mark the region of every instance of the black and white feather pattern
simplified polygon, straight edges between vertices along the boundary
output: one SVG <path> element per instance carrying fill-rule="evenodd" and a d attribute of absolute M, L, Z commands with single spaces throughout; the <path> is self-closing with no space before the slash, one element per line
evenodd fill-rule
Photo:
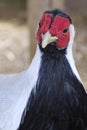
<path fill-rule="evenodd" d="M 73 41 L 75 33 L 73 25 L 71 24 L 69 30 L 70 28 L 70 40 L 66 49 L 62 50 L 58 50 L 53 46 L 49 46 L 44 50 L 39 46 L 37 45 L 35 56 L 28 70 L 25 71 L 21 73 L 14 75 L 0 75 L 0 129 L 3 130 L 87 130 L 87 95 L 83 86 L 83 84 L 78 73 L 73 59 L 72 48 Z M 64 12 L 63 15 L 65 15 Z"/>
<path fill-rule="evenodd" d="M 73 34 L 70 40 L 69 47 L 69 48 L 61 50 L 56 49 L 56 48 L 57 47 L 48 45 L 44 51 L 41 47 L 40 50 L 42 52 L 41 61 L 41 66 L 40 66 L 38 78 L 36 84 L 32 90 L 31 93 L 30 97 L 27 103 L 22 117 L 22 121 L 18 130 L 67 130 L 86 130 L 87 128 L 87 123 L 86 125 L 87 119 L 87 95 L 82 84 L 82 81 L 80 81 L 80 78 L 78 73 L 75 67 L 74 61 L 72 55 L 72 51 L 71 49 L 74 36 Z M 74 35 L 74 29 L 73 25 L 70 26 L 71 33 L 73 32 Z M 73 59 L 68 59 L 71 58 Z"/>

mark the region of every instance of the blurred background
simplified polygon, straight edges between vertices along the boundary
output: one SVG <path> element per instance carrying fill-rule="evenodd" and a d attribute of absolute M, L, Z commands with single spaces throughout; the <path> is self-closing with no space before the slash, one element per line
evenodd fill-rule
<path fill-rule="evenodd" d="M 61 0 L 14 0 L 0 0 L 0 73 L 15 73 L 20 72 L 27 69 L 34 55 L 35 51 L 36 44 L 35 35 L 35 31 L 37 27 L 38 23 L 39 20 L 43 12 L 48 9 L 59 8 L 67 12 L 71 17 L 75 26 L 76 31 L 76 35 L 73 50 L 74 48 L 74 55 L 77 67 L 83 81 L 86 87 L 87 87 L 87 0 Z"/>

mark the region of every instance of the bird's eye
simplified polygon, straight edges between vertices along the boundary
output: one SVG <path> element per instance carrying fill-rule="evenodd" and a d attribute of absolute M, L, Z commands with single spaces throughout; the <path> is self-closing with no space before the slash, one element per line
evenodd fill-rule
<path fill-rule="evenodd" d="M 41 24 L 39 22 L 39 27 L 41 27 Z"/>
<path fill-rule="evenodd" d="M 63 33 L 67 33 L 68 32 L 68 28 L 65 28 L 63 31 Z"/>

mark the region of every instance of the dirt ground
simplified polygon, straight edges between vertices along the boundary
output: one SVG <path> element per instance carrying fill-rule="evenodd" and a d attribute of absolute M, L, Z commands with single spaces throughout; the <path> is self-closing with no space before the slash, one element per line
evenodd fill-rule
<path fill-rule="evenodd" d="M 29 64 L 29 58 L 30 60 L 29 53 L 29 44 L 30 46 L 29 37 L 29 29 L 27 25 L 25 24 L 20 24 L 19 22 L 7 21 L 0 21 L 0 73 L 16 73 L 24 70 L 28 68 Z M 74 55 L 77 67 L 82 79 L 84 83 L 86 88 L 87 88 L 87 42 L 87 27 L 85 26 L 76 26 L 76 36 L 74 44 Z"/>

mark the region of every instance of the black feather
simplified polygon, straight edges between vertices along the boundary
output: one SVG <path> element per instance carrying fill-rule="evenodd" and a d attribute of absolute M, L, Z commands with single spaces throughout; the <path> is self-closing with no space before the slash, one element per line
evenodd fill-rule
<path fill-rule="evenodd" d="M 35 87 L 33 91 L 32 89 L 31 95 L 29 99 L 23 115 L 23 119 L 18 130 L 87 130 L 87 95 L 83 87 L 83 86 L 74 74 L 67 60 L 65 55 L 66 49 L 61 51 L 52 46 L 47 46 L 46 49 L 42 50 L 44 49 L 40 48 L 43 53 L 42 58 L 41 65 L 39 73 L 39 76 Z M 36 93 L 35 91 L 36 88 Z"/>

